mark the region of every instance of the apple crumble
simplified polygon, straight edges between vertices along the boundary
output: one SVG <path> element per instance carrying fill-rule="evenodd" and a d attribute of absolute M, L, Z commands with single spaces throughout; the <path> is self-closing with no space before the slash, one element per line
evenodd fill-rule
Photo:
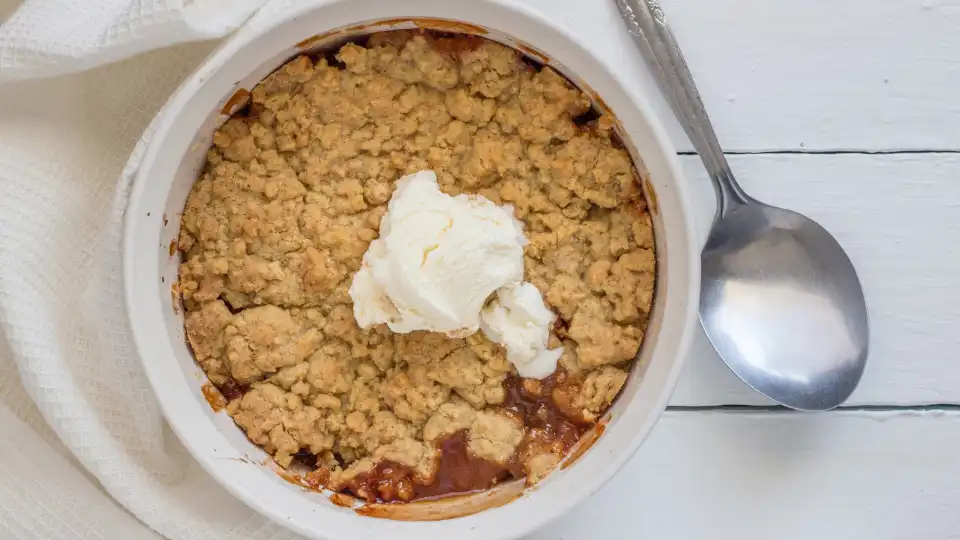
<path fill-rule="evenodd" d="M 188 341 L 199 364 L 228 401 L 227 411 L 252 440 L 287 468 L 295 460 L 314 470 L 306 476 L 315 485 L 373 501 L 404 501 L 484 489 L 511 478 L 542 479 L 598 420 L 619 393 L 642 342 L 653 297 L 656 268 L 652 226 L 633 163 L 616 138 L 611 118 L 595 112 L 586 96 L 553 69 L 532 64 L 515 50 L 479 37 L 398 30 L 345 44 L 332 54 L 296 57 L 252 89 L 248 105 L 216 131 L 205 168 L 188 197 L 177 244 L 183 255 L 180 280 Z M 534 285 L 558 317 L 550 336 L 550 347 L 564 347 L 557 371 L 545 380 L 519 378 L 502 349 L 480 333 L 457 339 L 426 331 L 395 335 L 384 324 L 362 331 L 355 321 L 348 289 L 367 248 L 375 238 L 398 177 L 425 169 L 434 170 L 444 194 L 479 194 L 499 205 L 510 205 L 529 242 L 524 248 L 525 279 Z"/>

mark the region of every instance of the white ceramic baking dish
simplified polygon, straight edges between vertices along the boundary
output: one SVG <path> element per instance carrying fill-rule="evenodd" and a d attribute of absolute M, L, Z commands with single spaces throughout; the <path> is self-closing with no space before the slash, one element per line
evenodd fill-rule
<path fill-rule="evenodd" d="M 645 100 L 582 45 L 586 36 L 576 37 L 540 15 L 506 0 L 332 0 L 289 9 L 269 24 L 245 28 L 220 46 L 169 100 L 155 123 L 156 128 L 133 186 L 125 219 L 124 268 L 126 300 L 136 346 L 169 424 L 193 455 L 221 484 L 255 510 L 308 537 L 327 540 L 365 540 L 376 537 L 397 540 L 490 540 L 521 537 L 562 514 L 600 487 L 634 454 L 661 414 L 677 378 L 695 322 L 699 277 L 699 252 L 694 237 L 685 184 L 674 151 Z M 177 279 L 178 256 L 172 250 L 187 193 L 202 167 L 212 135 L 241 94 L 297 53 L 375 31 L 416 26 L 475 32 L 517 48 L 561 71 L 617 117 L 623 141 L 644 172 L 644 187 L 653 210 L 659 271 L 653 316 L 642 350 L 623 393 L 604 419 L 604 428 L 584 437 L 579 458 L 571 458 L 540 484 L 524 491 L 520 482 L 453 502 L 425 503 L 366 509 L 373 517 L 333 504 L 327 494 L 308 491 L 280 477 L 264 451 L 253 445 L 225 413 L 212 410 L 200 387 L 206 381 L 185 342 L 182 317 L 171 289 Z"/>

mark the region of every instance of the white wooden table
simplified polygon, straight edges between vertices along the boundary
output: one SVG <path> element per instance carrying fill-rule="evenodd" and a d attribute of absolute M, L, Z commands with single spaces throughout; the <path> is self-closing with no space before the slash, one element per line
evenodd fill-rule
<path fill-rule="evenodd" d="M 862 384 L 843 409 L 825 414 L 800 414 L 772 407 L 728 372 L 699 332 L 670 408 L 645 445 L 615 480 L 564 519 L 533 536 L 530 540 L 629 539 L 925 539 L 960 538 L 960 451 L 960 332 L 960 114 L 960 0 L 662 0 L 662 4 L 684 50 L 732 166 L 746 189 L 761 199 L 806 213 L 831 230 L 852 256 L 865 288 L 871 316 L 871 356 Z M 713 192 L 702 166 L 654 86 L 621 25 L 611 0 L 524 0 L 586 39 L 611 66 L 624 71 L 648 92 L 672 134 L 695 193 L 701 236 L 705 234 L 714 210 Z"/>
<path fill-rule="evenodd" d="M 831 230 L 850 253 L 865 287 L 871 316 L 872 354 L 862 384 L 844 409 L 824 414 L 799 414 L 772 407 L 727 371 L 701 334 L 697 335 L 670 409 L 636 456 L 612 482 L 562 519 L 527 540 L 939 540 L 960 537 L 960 332 L 960 197 L 960 0 L 662 0 L 734 169 L 746 189 L 761 199 L 806 213 Z M 696 156 L 655 89 L 609 0 L 514 0 L 526 3 L 586 39 L 602 58 L 646 90 L 671 132 L 694 191 L 701 235 L 705 233 L 714 210 L 713 192 Z M 149 118 L 157 102 L 131 113 Z M 17 1 L 0 0 L 0 19 Z M 64 463 L 60 466 L 80 479 L 82 474 Z M 110 510 L 129 519 L 118 507 Z"/>

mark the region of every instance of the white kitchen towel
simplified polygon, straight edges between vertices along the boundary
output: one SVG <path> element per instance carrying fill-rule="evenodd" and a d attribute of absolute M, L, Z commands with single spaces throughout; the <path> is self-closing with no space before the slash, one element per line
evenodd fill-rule
<path fill-rule="evenodd" d="M 134 55 L 138 53 L 170 45 L 223 36 L 245 22 L 266 0 L 23 0 L 23 5 L 0 27 L 0 81 L 21 79 L 77 72 Z"/>
<path fill-rule="evenodd" d="M 0 28 L 0 97 L 0 427 L 0 538 L 9 539 L 215 539 L 277 539 L 297 537 L 262 518 L 227 493 L 192 460 L 165 424 L 133 350 L 123 307 L 119 254 L 120 223 L 132 174 L 136 171 L 152 119 L 179 81 L 198 65 L 215 44 L 207 43 L 181 45 L 134 56 L 145 50 L 226 34 L 246 19 L 263 0 L 25 0 L 16 12 L 15 0 L 0 0 L 0 17 L 14 12 Z M 293 0 L 277 0 L 247 24 L 265 20 Z"/>
<path fill-rule="evenodd" d="M 135 354 L 123 305 L 120 250 L 121 222 L 131 181 L 150 133 L 149 125 L 173 90 L 217 44 L 211 39 L 225 36 L 241 25 L 254 30 L 293 5 L 341 0 L 0 0 L 0 71 L 0 538 L 7 540 L 130 540 L 167 538 L 175 540 L 280 540 L 300 537 L 264 519 L 226 492 L 189 456 L 164 421 Z M 583 0 L 500 0 L 571 14 L 577 13 Z"/>

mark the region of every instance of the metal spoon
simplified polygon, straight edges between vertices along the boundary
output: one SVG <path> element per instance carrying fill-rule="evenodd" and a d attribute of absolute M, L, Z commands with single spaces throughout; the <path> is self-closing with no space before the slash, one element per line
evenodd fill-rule
<path fill-rule="evenodd" d="M 707 336 L 724 361 L 741 379 L 763 395 L 787 407 L 804 410 L 829 410 L 844 402 L 857 386 L 866 363 L 869 335 L 866 308 L 862 288 L 853 265 L 836 240 L 817 223 L 798 213 L 761 203 L 746 194 L 736 182 L 718 142 L 691 75 L 659 5 L 655 0 L 615 0 L 631 35 L 648 62 L 661 89 L 700 156 L 715 186 L 718 206 L 713 225 L 702 255 L 702 277 L 699 316 Z"/>

